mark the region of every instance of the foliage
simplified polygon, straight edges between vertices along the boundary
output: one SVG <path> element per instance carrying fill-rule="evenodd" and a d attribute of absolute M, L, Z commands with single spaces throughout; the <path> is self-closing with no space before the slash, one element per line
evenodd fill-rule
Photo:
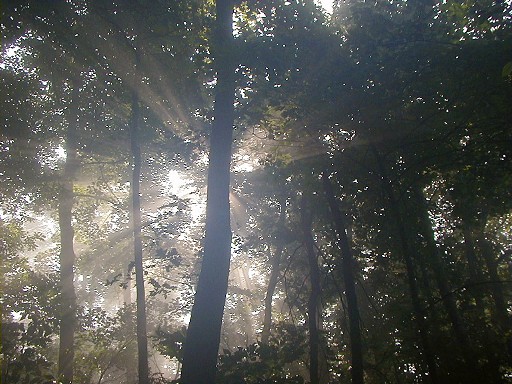
<path fill-rule="evenodd" d="M 321 279 L 321 303 L 318 310 L 323 381 L 350 382 L 351 350 L 341 258 L 319 176 L 329 171 L 339 207 L 346 215 L 354 262 L 367 383 L 425 383 L 430 373 L 413 303 L 411 280 L 417 287 L 417 303 L 424 311 L 425 328 L 440 382 L 507 382 L 511 373 L 511 212 L 512 206 L 511 11 L 511 1 L 450 0 L 439 2 L 337 0 L 330 16 L 311 0 L 289 1 L 236 1 L 233 61 L 240 63 L 236 69 L 235 128 L 231 188 L 233 252 L 218 368 L 218 383 L 299 383 L 308 381 L 308 301 L 311 288 L 300 223 L 302 196 L 311 196 L 312 231 Z M 0 70 L 0 242 L 2 286 L 2 383 L 50 383 L 56 373 L 59 300 L 57 198 L 64 162 L 72 83 L 79 79 L 77 146 L 80 169 L 74 182 L 75 287 L 78 303 L 76 383 L 129 382 L 135 366 L 133 292 L 129 203 L 131 171 L 128 130 L 132 93 L 137 92 L 141 102 L 142 194 L 144 261 L 154 383 L 178 379 L 188 318 L 201 265 L 205 191 L 206 148 L 213 120 L 213 93 L 216 83 L 213 43 L 214 1 L 61 1 L 50 4 L 27 0 L 2 4 L 2 48 Z M 269 301 L 273 320 L 268 345 L 260 341 L 265 307 Z"/>
<path fill-rule="evenodd" d="M 118 379 L 124 375 L 128 364 L 133 364 L 133 356 L 135 349 L 135 328 L 133 319 L 134 311 L 131 306 L 125 306 L 111 316 L 99 308 L 95 308 L 81 314 L 79 319 L 81 328 L 77 336 L 77 352 L 75 359 L 79 362 L 75 376 L 77 383 L 88 383 L 94 381 L 100 383 Z"/>
<path fill-rule="evenodd" d="M 156 344 L 156 348 L 164 355 L 170 358 L 175 358 L 181 362 L 183 357 L 182 356 L 182 350 L 186 335 L 186 330 L 185 326 L 180 329 L 173 332 L 167 331 L 162 328 L 163 327 L 158 327 L 155 332 L 154 340 Z"/>
<path fill-rule="evenodd" d="M 2 285 L 1 354 L 2 382 L 17 383 L 52 383 L 54 370 L 54 361 L 53 340 L 58 328 L 58 323 L 55 314 L 58 309 L 58 289 L 55 283 L 55 276 L 42 274 L 33 270 L 25 258 L 18 256 L 19 252 L 34 249 L 40 236 L 36 234 L 31 236 L 14 223 L 6 223 L 0 222 L 2 260 L 1 267 Z"/>
<path fill-rule="evenodd" d="M 219 369 L 217 382 L 222 383 L 253 383 L 257 384 L 270 383 L 289 383 L 302 384 L 304 381 L 301 376 L 293 373 L 294 369 L 290 367 L 295 362 L 303 358 L 306 342 L 303 332 L 292 324 L 281 323 L 276 325 L 268 344 L 256 343 L 250 345 L 244 348 L 240 347 L 233 351 L 224 350 L 219 360 Z"/>

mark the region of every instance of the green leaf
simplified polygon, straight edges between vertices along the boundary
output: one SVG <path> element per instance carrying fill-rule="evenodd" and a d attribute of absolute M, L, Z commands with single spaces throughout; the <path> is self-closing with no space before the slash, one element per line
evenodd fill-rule
<path fill-rule="evenodd" d="M 506 78 L 512 76 L 512 61 L 510 61 L 504 66 L 502 72 L 502 76 Z"/>

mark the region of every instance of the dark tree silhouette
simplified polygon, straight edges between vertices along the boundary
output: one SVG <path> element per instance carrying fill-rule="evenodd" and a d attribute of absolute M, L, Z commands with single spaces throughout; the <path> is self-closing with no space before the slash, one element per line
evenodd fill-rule
<path fill-rule="evenodd" d="M 327 199 L 331 212 L 336 231 L 339 248 L 341 252 L 343 275 L 347 300 L 348 311 L 349 319 L 352 362 L 352 366 L 351 375 L 353 384 L 361 384 L 364 382 L 363 359 L 363 353 L 360 326 L 359 327 L 360 318 L 355 287 L 354 266 L 354 262 L 351 247 L 348 240 L 346 220 L 338 207 L 330 180 L 328 174 L 324 171 L 322 178 Z"/>
<path fill-rule="evenodd" d="M 224 306 L 227 291 L 231 249 L 230 207 L 229 203 L 230 169 L 234 112 L 234 62 L 231 55 L 233 35 L 232 31 L 233 5 L 232 0 L 218 0 L 216 4 L 216 26 L 214 43 L 217 78 L 214 119 L 210 140 L 206 224 L 203 259 L 184 349 L 182 372 L 182 384 L 205 384 L 214 382 Z"/>
<path fill-rule="evenodd" d="M 133 161 L 132 180 L 131 191 L 132 189 L 132 217 L 134 248 L 134 255 L 136 279 L 136 288 L 137 318 L 136 325 L 138 352 L 138 375 L 140 384 L 145 384 L 149 383 L 148 357 L 146 321 L 146 311 L 142 249 L 141 224 L 140 178 L 141 174 L 141 150 L 138 135 L 139 113 L 139 99 L 135 90 L 132 94 L 132 113 L 130 125 L 130 138 Z"/>
<path fill-rule="evenodd" d="M 321 290 L 320 283 L 320 274 L 317 255 L 315 251 L 315 246 L 312 231 L 313 216 L 310 207 L 310 199 L 303 197 L 301 207 L 301 220 L 302 234 L 304 238 L 304 244 L 307 256 L 309 267 L 310 293 L 308 303 L 308 313 L 307 317 L 308 321 L 309 337 L 309 360 L 310 384 L 319 384 L 319 341 L 318 318 L 318 309 Z"/>

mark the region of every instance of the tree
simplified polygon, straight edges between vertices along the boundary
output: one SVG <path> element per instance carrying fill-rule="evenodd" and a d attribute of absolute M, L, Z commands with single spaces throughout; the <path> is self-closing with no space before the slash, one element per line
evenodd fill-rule
<path fill-rule="evenodd" d="M 229 195 L 231 151 L 234 116 L 234 69 L 235 63 L 232 56 L 233 36 L 232 30 L 233 4 L 231 0 L 217 0 L 216 5 L 216 22 L 214 46 L 217 77 L 214 118 L 210 140 L 206 224 L 202 264 L 184 348 L 182 378 L 183 384 L 204 384 L 214 382 L 225 298 L 227 290 L 231 249 L 231 241 Z"/>
<path fill-rule="evenodd" d="M 364 383 L 363 358 L 363 350 L 360 326 L 360 318 L 355 286 L 353 253 L 347 235 L 348 229 L 344 218 L 337 205 L 332 186 L 328 174 L 324 172 L 322 178 L 325 192 L 333 219 L 340 251 L 341 251 L 343 276 L 344 280 L 350 326 L 349 327 L 351 346 L 351 352 L 352 366 L 351 375 L 353 384 L 360 384 Z"/>
<path fill-rule="evenodd" d="M 73 383 L 74 337 L 76 326 L 76 314 L 77 308 L 74 284 L 74 275 L 75 255 L 73 243 L 74 237 L 72 222 L 72 212 L 74 195 L 73 190 L 74 181 L 78 169 L 77 146 L 76 140 L 78 119 L 78 99 L 80 84 L 79 80 L 73 78 L 72 83 L 73 90 L 70 106 L 66 140 L 66 160 L 59 198 L 59 222 L 61 243 L 60 260 L 60 283 L 62 302 L 60 318 L 59 349 L 59 375 L 64 383 Z"/>
<path fill-rule="evenodd" d="M 149 384 L 149 378 L 146 315 L 146 301 L 144 283 L 144 278 L 142 246 L 141 227 L 140 181 L 141 173 L 141 152 L 139 140 L 139 97 L 134 89 L 132 96 L 132 115 L 130 123 L 130 137 L 133 160 L 133 168 L 131 189 L 132 197 L 132 217 L 134 248 L 134 257 L 136 278 L 137 300 L 137 326 L 138 366 L 138 375 L 140 384 Z"/>
<path fill-rule="evenodd" d="M 315 246 L 312 231 L 313 216 L 310 207 L 311 199 L 304 195 L 301 204 L 301 227 L 304 240 L 305 251 L 307 256 L 309 267 L 310 293 L 307 308 L 307 318 L 309 334 L 309 362 L 310 382 L 313 384 L 319 384 L 319 342 L 318 315 L 321 289 L 320 282 L 320 276 L 318 264 L 318 257 L 315 251 Z"/>
<path fill-rule="evenodd" d="M 37 243 L 44 237 L 40 234 L 34 234 L 30 235 L 20 226 L 15 223 L 10 223 L 0 220 L 0 244 L 2 287 L 2 304 L 1 323 L 2 331 L 1 344 L 2 352 L 0 360 L 2 383 L 21 383 L 30 381 L 41 384 L 54 380 L 55 366 L 52 351 L 52 341 L 57 334 L 59 326 L 58 311 L 59 305 L 57 281 L 59 277 L 54 274 L 46 275 L 38 271 L 33 270 L 25 258 L 19 254 L 36 249 Z"/>
<path fill-rule="evenodd" d="M 216 18 L 212 2 L 180 1 L 67 0 L 51 4 L 29 0 L 2 3 L 0 164 L 0 251 L 2 258 L 2 382 L 41 384 L 57 380 L 59 313 L 74 304 L 75 330 L 62 336 L 64 355 L 74 337 L 74 384 L 136 380 L 135 313 L 131 305 L 132 249 L 137 251 L 139 303 L 147 307 L 147 326 L 138 332 L 159 346 L 141 340 L 140 365 L 144 372 L 150 353 L 151 382 L 178 380 L 182 361 L 184 382 L 304 383 L 313 382 L 417 383 L 435 380 L 439 382 L 502 383 L 511 375 L 510 258 L 512 239 L 510 67 L 510 2 L 476 1 L 338 1 L 331 19 L 311 0 L 218 2 Z M 205 132 L 212 124 L 207 223 L 203 262 L 187 340 L 185 327 L 193 301 L 195 274 L 201 259 L 203 180 L 207 169 Z M 59 297 L 59 255 L 61 251 L 68 286 Z M 140 218 L 131 230 L 130 211 Z M 130 178 L 134 189 L 130 206 Z"/>

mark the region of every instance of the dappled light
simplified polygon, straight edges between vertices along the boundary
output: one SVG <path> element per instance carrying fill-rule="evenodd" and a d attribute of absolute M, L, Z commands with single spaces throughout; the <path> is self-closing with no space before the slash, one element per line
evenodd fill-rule
<path fill-rule="evenodd" d="M 509 383 L 512 374 L 512 1 L 443 0 L 438 2 L 339 0 L 214 1 L 26 0 L 1 3 L 2 48 L 0 54 L 0 162 L 1 384 L 70 384 L 380 384 Z"/>

